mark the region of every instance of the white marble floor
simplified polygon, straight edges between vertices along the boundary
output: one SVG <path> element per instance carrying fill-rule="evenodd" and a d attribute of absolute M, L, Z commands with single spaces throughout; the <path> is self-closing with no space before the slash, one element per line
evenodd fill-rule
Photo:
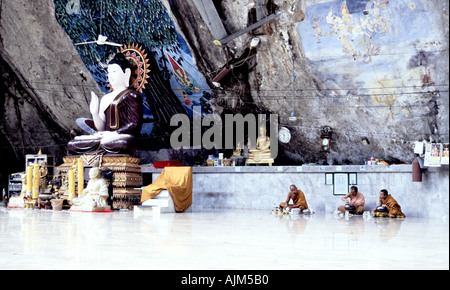
<path fill-rule="evenodd" d="M 103 214 L 99 213 L 61 212 L 0 208 L 0 269 L 164 269 L 177 270 L 190 269 L 223 270 L 305 269 L 449 269 L 449 227 L 448 220 L 422 218 L 389 219 L 374 218 L 369 216 L 339 217 L 332 214 L 319 213 L 309 216 L 273 216 L 270 211 L 224 210 L 170 214 L 162 214 L 158 217 L 138 215 L 132 211 Z"/>

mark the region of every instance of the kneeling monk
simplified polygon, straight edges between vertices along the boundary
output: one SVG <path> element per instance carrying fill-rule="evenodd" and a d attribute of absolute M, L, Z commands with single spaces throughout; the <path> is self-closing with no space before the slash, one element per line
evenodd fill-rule
<path fill-rule="evenodd" d="M 379 206 L 372 211 L 376 216 L 380 216 L 381 217 L 386 216 L 394 218 L 396 217 L 400 218 L 404 218 L 406 216 L 401 212 L 401 207 L 395 199 L 390 195 L 389 195 L 387 190 L 383 188 L 380 192 L 379 200 L 380 202 Z"/>
<path fill-rule="evenodd" d="M 308 209 L 308 205 L 306 201 L 304 193 L 300 190 L 299 191 L 295 185 L 291 185 L 290 188 L 290 192 L 288 193 L 286 201 L 281 203 L 279 207 L 283 209 L 286 208 L 292 209 L 293 208 L 298 208 L 302 211 Z M 289 202 L 292 198 L 293 204 L 289 204 Z"/>

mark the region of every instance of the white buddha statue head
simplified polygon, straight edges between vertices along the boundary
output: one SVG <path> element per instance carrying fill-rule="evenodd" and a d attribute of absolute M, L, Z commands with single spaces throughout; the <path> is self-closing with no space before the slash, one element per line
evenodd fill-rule
<path fill-rule="evenodd" d="M 130 61 L 126 58 L 124 54 L 118 52 L 114 57 L 109 63 L 107 68 L 108 74 L 108 80 L 112 89 L 113 90 L 117 90 L 121 91 L 128 88 L 130 85 L 131 69 L 132 67 Z"/>

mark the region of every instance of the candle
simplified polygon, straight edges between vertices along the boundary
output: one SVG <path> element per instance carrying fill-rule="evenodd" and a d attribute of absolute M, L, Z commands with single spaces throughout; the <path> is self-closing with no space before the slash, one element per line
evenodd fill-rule
<path fill-rule="evenodd" d="M 78 160 L 78 197 L 80 197 L 84 188 L 84 168 L 83 159 L 80 157 Z"/>
<path fill-rule="evenodd" d="M 27 188 L 26 193 L 27 196 L 31 196 L 32 192 L 32 186 L 33 182 L 32 178 L 33 174 L 33 166 L 29 166 L 27 167 L 27 171 L 26 188 Z"/>
<path fill-rule="evenodd" d="M 40 178 L 40 168 L 39 164 L 35 164 L 33 170 L 33 180 L 32 185 L 33 183 L 32 190 L 32 198 L 34 199 L 38 199 L 39 194 Z"/>
<path fill-rule="evenodd" d="M 71 200 L 75 199 L 74 198 L 75 192 L 75 171 L 71 169 L 71 170 L 68 171 L 69 189 L 69 195 L 68 199 Z"/>

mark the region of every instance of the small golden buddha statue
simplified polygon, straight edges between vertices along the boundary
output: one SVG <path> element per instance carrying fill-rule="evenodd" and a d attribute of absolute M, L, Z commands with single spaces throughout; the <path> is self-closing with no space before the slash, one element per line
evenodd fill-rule
<path fill-rule="evenodd" d="M 238 143 L 235 150 L 234 149 L 233 154 L 232 156 L 239 157 L 242 155 L 242 149 L 241 144 L 239 141 Z"/>
<path fill-rule="evenodd" d="M 247 159 L 247 163 L 267 163 L 271 166 L 274 161 L 272 157 L 271 158 L 270 145 L 270 139 L 271 138 L 266 135 L 266 130 L 265 126 L 261 126 L 260 129 L 259 136 L 256 141 L 256 149 L 249 149 L 249 158 Z"/>

